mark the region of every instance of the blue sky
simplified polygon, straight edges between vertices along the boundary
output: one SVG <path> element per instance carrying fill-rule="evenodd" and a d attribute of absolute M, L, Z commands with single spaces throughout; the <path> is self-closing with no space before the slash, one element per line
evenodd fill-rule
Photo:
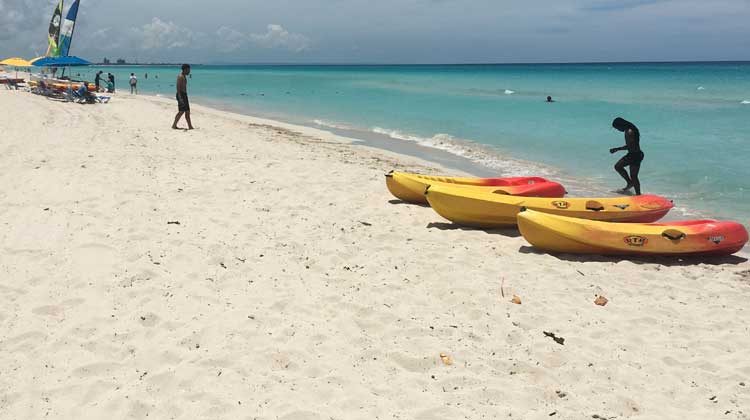
<path fill-rule="evenodd" d="M 132 0 L 117 2 L 102 0 L 82 0 L 81 13 L 71 53 L 97 61 L 104 57 L 146 61 L 172 61 L 242 63 L 264 62 L 315 63 L 421 63 L 639 61 L 699 60 L 750 60 L 750 0 L 537 0 L 515 1 L 489 0 L 213 0 L 202 2 L 179 0 Z M 0 0 L 0 56 L 20 55 L 27 58 L 46 51 L 46 28 L 54 7 L 55 0 Z"/>

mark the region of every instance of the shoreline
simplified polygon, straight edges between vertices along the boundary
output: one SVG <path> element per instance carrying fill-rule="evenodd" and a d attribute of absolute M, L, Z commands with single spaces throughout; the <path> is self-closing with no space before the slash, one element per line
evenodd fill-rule
<path fill-rule="evenodd" d="M 418 139 L 406 134 L 410 138 L 395 137 L 389 133 L 343 126 L 315 119 L 311 121 L 307 118 L 296 118 L 289 116 L 256 117 L 251 110 L 228 102 L 210 98 L 196 97 L 200 101 L 205 101 L 209 108 L 241 115 L 264 119 L 272 123 L 285 124 L 319 130 L 346 138 L 355 143 L 419 159 L 438 165 L 446 170 L 443 174 L 466 175 L 480 177 L 539 176 L 562 183 L 571 196 L 590 197 L 615 197 L 619 195 L 610 189 L 600 180 L 582 179 L 566 172 L 561 168 L 530 160 L 516 158 L 491 146 L 463 139 L 452 139 L 451 147 L 424 143 L 425 139 Z M 675 208 L 665 217 L 663 221 L 674 221 L 688 219 L 721 219 L 704 210 L 697 210 L 676 201 Z M 152 97 L 166 99 L 158 94 L 146 94 Z M 482 163 L 488 155 L 491 159 L 489 163 Z M 750 254 L 750 244 L 745 248 Z"/>
<path fill-rule="evenodd" d="M 581 130 L 571 128 L 575 120 L 570 114 L 580 106 L 590 107 L 586 90 L 575 89 L 575 77 L 553 90 L 570 102 L 554 108 L 534 109 L 540 115 L 563 114 L 554 120 L 561 127 L 560 139 L 555 139 L 556 131 L 540 130 L 525 119 L 526 112 L 516 113 L 506 108 L 516 103 L 521 108 L 529 105 L 528 97 L 541 95 L 543 91 L 520 83 L 512 98 L 496 88 L 480 89 L 460 77 L 455 81 L 465 89 L 441 89 L 428 94 L 437 94 L 449 104 L 466 94 L 466 101 L 486 113 L 488 101 L 518 118 L 501 123 L 480 113 L 444 115 L 430 107 L 412 113 L 407 110 L 403 119 L 396 113 L 400 106 L 383 112 L 363 106 L 369 113 L 358 117 L 357 106 L 346 107 L 346 103 L 357 103 L 356 88 L 382 89 L 387 98 L 397 93 L 399 84 L 375 83 L 382 75 L 376 71 L 373 76 L 350 74 L 359 83 L 342 83 L 329 86 L 331 95 L 321 97 L 320 108 L 316 104 L 314 92 L 319 79 L 324 81 L 329 76 L 310 73 L 314 81 L 308 83 L 305 72 L 298 73 L 291 69 L 289 74 L 299 74 L 301 84 L 292 81 L 293 86 L 278 85 L 275 75 L 261 71 L 236 72 L 208 71 L 196 80 L 195 91 L 201 93 L 200 101 L 225 110 L 308 126 L 320 123 L 332 127 L 316 126 L 335 132 L 340 128 L 348 130 L 343 135 L 373 142 L 375 146 L 440 162 L 478 176 L 537 175 L 562 181 L 573 195 L 607 197 L 624 184 L 612 168 L 615 161 L 591 135 L 607 117 L 581 122 Z M 696 159 L 697 141 L 685 150 L 684 167 L 674 160 L 667 144 L 683 134 L 642 118 L 645 129 L 651 133 L 647 153 L 648 164 L 642 170 L 644 191 L 673 199 L 677 205 L 669 217 L 741 220 L 746 226 L 750 209 L 743 198 L 746 190 L 737 179 L 727 175 L 739 162 L 720 151 L 710 160 Z M 710 81 L 690 82 L 690 88 L 670 87 L 673 94 L 662 95 L 666 102 L 648 99 L 643 103 L 657 110 L 666 106 L 674 113 L 679 106 L 674 98 L 683 98 L 690 103 L 686 110 L 712 103 L 717 87 L 709 84 L 707 90 L 697 92 L 694 87 Z M 171 74 L 155 70 L 163 80 L 151 82 L 152 93 L 171 97 L 168 86 Z M 401 144 L 406 143 L 417 143 L 469 158 L 474 163 Z M 228 77 L 237 90 L 217 82 L 215 89 L 206 89 L 206 82 L 214 83 L 222 75 Z M 721 130 L 728 133 L 726 141 L 731 142 L 738 131 L 727 127 L 743 127 L 739 124 L 722 124 Z M 610 108 L 618 109 L 632 99 L 627 95 L 613 99 Z M 428 91 L 416 90 L 420 95 L 406 96 L 404 100 L 417 100 Z M 617 141 L 610 133 L 599 133 L 603 140 Z M 734 119 L 739 111 L 735 103 L 729 111 Z M 440 119 L 430 124 L 430 115 L 441 115 Z M 496 86 L 515 87 L 510 81 Z M 560 145 L 558 141 L 564 139 L 571 147 Z M 674 115 L 669 121 L 677 121 L 682 116 Z M 417 80 L 429 76 L 418 74 Z"/>
<path fill-rule="evenodd" d="M 269 116 L 256 116 L 250 108 L 223 100 L 197 96 L 198 103 L 207 103 L 205 108 L 254 118 L 264 124 L 282 126 L 288 128 L 311 129 L 315 133 L 328 133 L 342 140 L 369 147 L 415 158 L 427 165 L 438 165 L 444 174 L 466 175 L 482 177 L 525 176 L 542 176 L 562 183 L 571 195 L 578 196 L 614 197 L 618 195 L 607 187 L 600 180 L 582 179 L 566 172 L 561 168 L 530 160 L 516 158 L 491 146 L 467 140 L 451 138 L 452 144 L 445 146 L 433 144 L 424 144 L 425 138 L 415 138 L 410 135 L 401 135 L 396 131 L 369 130 L 338 125 L 319 120 L 285 115 Z M 688 219 L 710 219 L 719 220 L 734 219 L 750 227 L 742 218 L 715 217 L 710 211 L 688 207 L 675 198 L 675 208 L 665 217 L 663 221 L 674 221 Z M 137 96 L 164 100 L 171 104 L 171 99 L 161 94 L 149 92 Z M 750 256 L 750 244 L 742 252 Z M 491 156 L 489 164 L 481 161 L 487 156 Z M 120 95 L 127 96 L 126 90 L 120 90 Z"/>
<path fill-rule="evenodd" d="M 195 106 L 196 131 L 170 130 L 175 103 L 163 98 L 115 96 L 109 104 L 92 106 L 60 103 L 20 92 L 0 91 L 0 121 L 6 133 L 0 147 L 0 239 L 0 328 L 0 411 L 10 418 L 153 418 L 364 419 L 396 417 L 429 420 L 465 418 L 744 418 L 750 402 L 750 364 L 744 356 L 749 346 L 750 263 L 739 257 L 716 260 L 646 259 L 542 254 L 529 246 L 516 230 L 487 231 L 456 228 L 425 207 L 400 204 L 387 192 L 382 175 L 389 169 L 424 170 L 437 167 L 426 161 L 352 143 L 328 132 Z M 609 299 L 605 307 L 594 303 L 599 295 Z"/>
<path fill-rule="evenodd" d="M 360 130 L 323 126 L 314 122 L 310 125 L 299 122 L 288 122 L 276 119 L 252 115 L 237 107 L 218 101 L 208 99 L 209 105 L 195 104 L 208 113 L 226 113 L 236 117 L 245 117 L 264 125 L 281 128 L 327 139 L 334 139 L 355 147 L 362 147 L 385 153 L 397 160 L 405 160 L 407 166 L 415 166 L 420 167 L 430 173 L 454 176 L 467 176 L 486 177 L 509 176 L 508 174 L 499 175 L 487 167 L 469 158 L 447 151 L 406 140 L 394 138 L 385 134 L 371 133 Z M 549 172 L 541 175 L 555 181 L 561 182 L 567 190 L 566 197 L 570 194 L 586 197 L 591 190 L 601 192 L 596 197 L 616 197 L 615 193 L 603 190 L 600 186 L 594 189 L 584 187 L 585 181 L 559 175 L 561 169 L 552 167 L 545 167 Z M 660 222 L 706 219 L 723 220 L 706 216 L 701 212 L 676 205 Z M 521 165 L 527 164 L 532 169 L 546 166 L 541 163 L 505 157 L 503 158 Z M 137 96 L 173 105 L 173 101 L 160 95 L 145 94 Z M 735 256 L 750 259 L 750 242 Z M 538 176 L 530 172 L 527 176 Z"/>

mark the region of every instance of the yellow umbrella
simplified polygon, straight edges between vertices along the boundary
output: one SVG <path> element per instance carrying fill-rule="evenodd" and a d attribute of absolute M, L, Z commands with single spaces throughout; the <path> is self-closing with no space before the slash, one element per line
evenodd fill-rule
<path fill-rule="evenodd" d="M 0 61 L 0 65 L 4 65 L 14 67 L 16 67 L 16 78 L 18 78 L 18 67 L 32 67 L 32 63 L 26 60 L 16 57 L 12 57 L 14 58 L 10 58 Z"/>
<path fill-rule="evenodd" d="M 0 61 L 0 65 L 4 65 L 16 67 L 30 67 L 32 66 L 31 62 L 28 61 L 21 58 L 15 57 L 14 58 L 10 58 Z"/>

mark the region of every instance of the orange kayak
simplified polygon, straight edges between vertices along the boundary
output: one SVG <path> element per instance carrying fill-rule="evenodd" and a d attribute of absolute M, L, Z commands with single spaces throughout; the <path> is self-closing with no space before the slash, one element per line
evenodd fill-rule
<path fill-rule="evenodd" d="M 669 199 L 655 195 L 625 196 L 606 198 L 565 198 L 521 197 L 495 193 L 491 190 L 439 184 L 429 188 L 425 194 L 430 205 L 438 214 L 454 223 L 466 226 L 482 228 L 494 228 L 517 225 L 517 213 L 524 208 L 535 211 L 584 219 L 614 222 L 631 222 L 648 223 L 657 221 L 666 215 L 674 205 Z"/>
<path fill-rule="evenodd" d="M 406 202 L 422 204 L 427 204 L 427 200 L 424 194 L 428 186 L 441 184 L 455 186 L 491 188 L 492 193 L 518 196 L 563 198 L 566 192 L 561 184 L 539 177 L 476 178 L 460 177 L 433 176 L 393 171 L 386 175 L 386 184 L 390 192 L 396 197 Z"/>
<path fill-rule="evenodd" d="M 590 254 L 641 255 L 729 255 L 740 251 L 748 241 L 748 232 L 742 224 L 730 221 L 694 220 L 665 223 L 612 223 L 574 218 L 528 210 L 518 214 L 518 226 L 525 239 L 536 248 L 552 252 Z"/>

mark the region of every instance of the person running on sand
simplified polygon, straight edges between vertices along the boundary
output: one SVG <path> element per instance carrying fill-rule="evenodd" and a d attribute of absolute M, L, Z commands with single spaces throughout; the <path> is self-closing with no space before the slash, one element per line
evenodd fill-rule
<path fill-rule="evenodd" d="M 629 152 L 617 162 L 614 168 L 625 180 L 628 185 L 619 192 L 626 192 L 634 187 L 636 195 L 641 195 L 641 188 L 638 176 L 641 164 L 645 156 L 640 147 L 640 134 L 638 128 L 632 123 L 622 118 L 618 117 L 611 123 L 614 128 L 624 133 L 626 145 L 619 147 L 610 149 L 611 154 L 624 150 Z M 628 166 L 630 167 L 630 175 L 624 168 Z"/>
<path fill-rule="evenodd" d="M 178 106 L 178 112 L 174 120 L 172 128 L 174 129 L 178 129 L 177 125 L 183 114 L 188 124 L 188 129 L 190 130 L 194 129 L 191 122 L 189 101 L 187 91 L 187 77 L 190 73 L 191 69 L 189 64 L 183 64 L 181 73 L 177 76 L 176 91 L 176 95 Z"/>

